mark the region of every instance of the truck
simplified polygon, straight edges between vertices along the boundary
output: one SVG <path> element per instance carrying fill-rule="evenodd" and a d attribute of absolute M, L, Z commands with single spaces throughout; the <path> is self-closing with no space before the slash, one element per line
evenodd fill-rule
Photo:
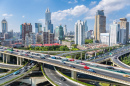
<path fill-rule="evenodd" d="M 12 74 L 16 75 L 20 73 L 19 69 L 18 71 L 17 71 Z"/>

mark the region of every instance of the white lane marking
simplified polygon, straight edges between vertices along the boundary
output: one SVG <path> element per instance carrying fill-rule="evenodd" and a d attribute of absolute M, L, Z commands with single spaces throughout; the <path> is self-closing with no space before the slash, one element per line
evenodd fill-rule
<path fill-rule="evenodd" d="M 63 84 L 57 81 L 53 81 L 59 84 Z"/>

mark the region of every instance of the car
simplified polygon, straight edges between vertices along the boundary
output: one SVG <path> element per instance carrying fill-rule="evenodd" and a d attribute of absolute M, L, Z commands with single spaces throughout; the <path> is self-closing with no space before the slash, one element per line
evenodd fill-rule
<path fill-rule="evenodd" d="M 124 73 L 126 74 L 127 73 L 121 70 L 118 70 L 115 72 Z"/>
<path fill-rule="evenodd" d="M 50 57 L 50 55 L 45 55 L 45 57 Z"/>
<path fill-rule="evenodd" d="M 110 66 L 106 67 L 108 69 L 113 69 L 114 71 L 114 68 Z"/>
<path fill-rule="evenodd" d="M 17 71 L 12 74 L 16 75 L 20 73 L 19 69 L 18 71 Z"/>
<path fill-rule="evenodd" d="M 130 77 L 129 75 L 124 74 L 123 77 Z"/>
<path fill-rule="evenodd" d="M 28 56 L 28 54 L 25 54 L 25 56 Z"/>
<path fill-rule="evenodd" d="M 68 59 L 66 58 L 64 59 L 61 60 L 63 61 L 68 61 Z"/>
<path fill-rule="evenodd" d="M 82 65 L 87 65 L 84 63 L 79 63 Z"/>
<path fill-rule="evenodd" d="M 70 59 L 69 61 L 74 61 L 74 59 Z"/>
<path fill-rule="evenodd" d="M 35 55 L 39 56 L 41 55 L 36 53 Z"/>
<path fill-rule="evenodd" d="M 17 49 L 16 52 L 19 52 Z"/>
<path fill-rule="evenodd" d="M 6 53 L 7 53 L 7 51 L 3 51 Z"/>
<path fill-rule="evenodd" d="M 33 58 L 33 56 L 28 56 L 31 58 Z"/>
<path fill-rule="evenodd" d="M 87 71 L 97 73 L 92 69 L 88 69 Z"/>
<path fill-rule="evenodd" d="M 63 81 L 65 81 L 67 80 L 63 77 L 61 77 L 59 78 Z"/>
<path fill-rule="evenodd" d="M 60 61 L 64 64 L 67 64 L 63 61 Z"/>
<path fill-rule="evenodd" d="M 75 68 L 76 67 L 70 64 L 69 67 Z"/>
<path fill-rule="evenodd" d="M 98 65 L 94 63 L 90 63 L 90 65 L 95 66 L 97 67 Z"/>
<path fill-rule="evenodd" d="M 89 69 L 89 67 L 88 66 L 84 66 L 84 69 Z"/>
<path fill-rule="evenodd" d="M 13 52 L 14 51 L 10 51 L 11 55 Z"/>
<path fill-rule="evenodd" d="M 23 71 L 25 72 L 29 70 L 25 69 Z"/>
<path fill-rule="evenodd" d="M 56 59 L 61 59 L 61 57 L 56 57 Z"/>
<path fill-rule="evenodd" d="M 20 53 L 18 53 L 18 55 L 23 55 Z"/>
<path fill-rule="evenodd" d="M 45 57 L 41 56 L 40 57 L 41 59 L 45 59 Z"/>
<path fill-rule="evenodd" d="M 56 59 L 56 57 L 51 57 L 52 59 Z"/>

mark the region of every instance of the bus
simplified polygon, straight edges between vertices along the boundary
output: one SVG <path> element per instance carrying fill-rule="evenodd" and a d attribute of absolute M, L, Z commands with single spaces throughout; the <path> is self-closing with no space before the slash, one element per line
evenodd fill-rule
<path fill-rule="evenodd" d="M 9 51 L 13 51 L 13 48 L 8 48 L 10 49 L 6 49 Z"/>

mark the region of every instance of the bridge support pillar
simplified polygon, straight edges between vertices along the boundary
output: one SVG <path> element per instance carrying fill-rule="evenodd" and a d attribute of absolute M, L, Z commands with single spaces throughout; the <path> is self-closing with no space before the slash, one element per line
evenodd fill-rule
<path fill-rule="evenodd" d="M 71 71 L 71 78 L 76 80 L 77 78 L 77 72 L 73 71 Z"/>
<path fill-rule="evenodd" d="M 95 52 L 95 57 L 96 55 L 96 50 Z"/>
<path fill-rule="evenodd" d="M 86 59 L 86 52 L 85 54 L 85 61 Z"/>
<path fill-rule="evenodd" d="M 3 64 L 5 59 L 5 54 L 3 54 Z"/>
<path fill-rule="evenodd" d="M 75 54 L 74 59 L 76 59 L 76 55 Z"/>
<path fill-rule="evenodd" d="M 107 66 L 107 62 L 106 60 L 106 64 Z"/>
<path fill-rule="evenodd" d="M 8 55 L 6 55 L 6 65 L 9 61 L 10 63 L 10 56 Z"/>
<path fill-rule="evenodd" d="M 20 65 L 22 65 L 22 58 L 18 58 L 20 59 Z"/>
<path fill-rule="evenodd" d="M 19 57 L 17 57 L 17 65 L 19 65 Z"/>

